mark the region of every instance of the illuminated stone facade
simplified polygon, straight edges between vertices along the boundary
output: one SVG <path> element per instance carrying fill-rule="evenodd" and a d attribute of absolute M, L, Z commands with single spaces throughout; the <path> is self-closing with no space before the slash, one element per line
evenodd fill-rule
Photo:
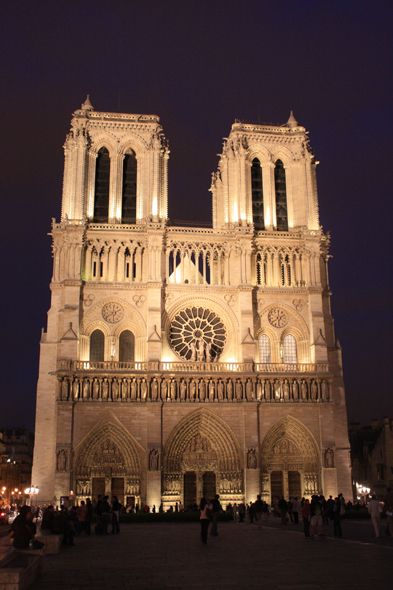
<path fill-rule="evenodd" d="M 299 126 L 293 116 L 281 127 L 235 123 L 224 145 L 217 172 L 212 175 L 213 228 L 175 227 L 167 219 L 167 191 L 168 145 L 157 116 L 95 112 L 88 99 L 73 116 L 71 131 L 66 140 L 64 181 L 61 222 L 52 224 L 53 252 L 52 300 L 46 332 L 42 334 L 36 422 L 36 436 L 32 483 L 40 489 L 38 501 L 58 501 L 72 490 L 77 499 L 115 493 L 124 501 L 168 506 L 180 502 L 188 504 L 219 492 L 223 503 L 253 500 L 260 491 L 269 502 L 272 495 L 309 495 L 315 492 L 351 496 L 350 463 L 340 345 L 335 341 L 327 271 L 329 241 L 319 224 L 314 157 L 304 128 Z"/>

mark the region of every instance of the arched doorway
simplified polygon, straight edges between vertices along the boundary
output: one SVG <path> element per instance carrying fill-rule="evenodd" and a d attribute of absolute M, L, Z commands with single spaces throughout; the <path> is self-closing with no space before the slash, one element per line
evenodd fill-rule
<path fill-rule="evenodd" d="M 320 492 L 320 478 L 321 470 L 317 443 L 309 430 L 300 422 L 290 415 L 278 421 L 269 431 L 264 438 L 261 448 L 261 459 L 262 495 L 266 501 L 272 502 L 273 498 L 297 496 L 309 496 Z"/>
<path fill-rule="evenodd" d="M 188 505 L 200 502 L 201 497 L 211 500 L 217 492 L 224 506 L 230 502 L 239 502 L 244 500 L 243 481 L 243 466 L 240 448 L 229 426 L 220 418 L 208 410 L 197 410 L 184 418 L 174 429 L 169 438 L 165 447 L 162 498 L 164 506 L 174 505 L 177 501 Z"/>
<path fill-rule="evenodd" d="M 141 487 L 141 466 L 136 443 L 128 431 L 117 421 L 109 419 L 107 422 L 98 424 L 74 450 L 75 464 L 75 478 L 76 498 L 78 502 L 89 497 L 93 500 L 97 500 L 98 495 L 116 496 L 123 505 L 130 503 L 140 503 Z"/>

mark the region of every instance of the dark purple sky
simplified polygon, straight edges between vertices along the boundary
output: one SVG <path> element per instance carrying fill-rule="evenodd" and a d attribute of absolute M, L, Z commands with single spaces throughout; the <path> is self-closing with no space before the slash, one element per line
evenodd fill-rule
<path fill-rule="evenodd" d="M 95 110 L 158 114 L 170 143 L 169 178 L 169 214 L 171 218 L 201 221 L 211 220 L 210 179 L 222 147 L 222 138 L 228 135 L 235 118 L 284 124 L 292 108 L 297 120 L 310 131 L 311 144 L 320 163 L 317 169 L 321 225 L 332 234 L 330 270 L 333 314 L 343 353 L 349 419 L 367 422 L 373 417 L 393 416 L 392 373 L 392 264 L 388 246 L 392 220 L 392 53 L 393 3 L 373 1 L 216 1 L 82 0 L 75 2 L 9 2 L 2 12 L 1 58 L 1 202 L 4 208 L 1 238 L 2 314 L 0 416 L 1 426 L 25 425 L 33 429 L 40 335 L 50 303 L 49 285 L 52 269 L 50 230 L 52 216 L 59 220 L 63 169 L 63 145 L 72 114 L 89 94 Z"/>

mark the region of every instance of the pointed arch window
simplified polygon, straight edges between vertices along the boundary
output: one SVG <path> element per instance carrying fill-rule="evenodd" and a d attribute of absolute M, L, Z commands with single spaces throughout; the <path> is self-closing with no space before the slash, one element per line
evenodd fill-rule
<path fill-rule="evenodd" d="M 265 334 L 262 334 L 259 338 L 259 362 L 262 363 L 271 363 L 271 345 L 269 337 Z"/>
<path fill-rule="evenodd" d="M 135 341 L 134 334 L 129 330 L 125 330 L 120 334 L 119 343 L 119 362 L 134 362 L 134 355 Z"/>
<path fill-rule="evenodd" d="M 282 160 L 277 160 L 275 167 L 275 186 L 276 208 L 276 214 L 277 230 L 282 231 L 288 231 L 288 220 L 287 203 L 286 182 L 286 178 L 285 169 Z"/>
<path fill-rule="evenodd" d="M 90 340 L 90 362 L 100 362 L 104 361 L 104 344 L 105 340 L 104 335 L 102 331 L 96 328 L 91 335 Z"/>
<path fill-rule="evenodd" d="M 98 151 L 96 162 L 95 190 L 94 211 L 93 221 L 100 223 L 108 223 L 109 203 L 109 193 L 110 171 L 110 157 L 107 148 L 103 147 Z"/>
<path fill-rule="evenodd" d="M 133 150 L 129 149 L 125 154 L 123 162 L 123 176 L 122 199 L 122 223 L 127 223 L 132 224 L 136 223 L 136 212 L 137 190 L 137 163 L 136 156 Z"/>
<path fill-rule="evenodd" d="M 254 158 L 252 162 L 251 171 L 251 180 L 252 202 L 253 223 L 256 230 L 259 231 L 265 229 L 264 218 L 263 192 L 262 173 L 262 168 L 258 158 Z"/>
<path fill-rule="evenodd" d="M 287 363 L 297 363 L 297 351 L 296 340 L 294 336 L 292 335 L 287 335 L 284 339 L 284 362 Z"/>

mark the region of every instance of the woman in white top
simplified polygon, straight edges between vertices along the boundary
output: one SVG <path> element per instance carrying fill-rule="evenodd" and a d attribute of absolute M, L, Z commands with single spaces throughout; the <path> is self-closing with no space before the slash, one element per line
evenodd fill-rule
<path fill-rule="evenodd" d="M 201 533 L 201 537 L 202 543 L 207 544 L 208 529 L 210 520 L 210 516 L 207 512 L 212 508 L 210 504 L 209 505 L 203 496 L 200 503 L 200 513 Z"/>
<path fill-rule="evenodd" d="M 379 538 L 380 534 L 380 513 L 382 512 L 382 508 L 380 504 L 377 500 L 375 495 L 373 493 L 372 498 L 369 502 L 368 506 L 368 510 L 371 516 L 371 519 L 375 530 L 376 538 Z"/>

